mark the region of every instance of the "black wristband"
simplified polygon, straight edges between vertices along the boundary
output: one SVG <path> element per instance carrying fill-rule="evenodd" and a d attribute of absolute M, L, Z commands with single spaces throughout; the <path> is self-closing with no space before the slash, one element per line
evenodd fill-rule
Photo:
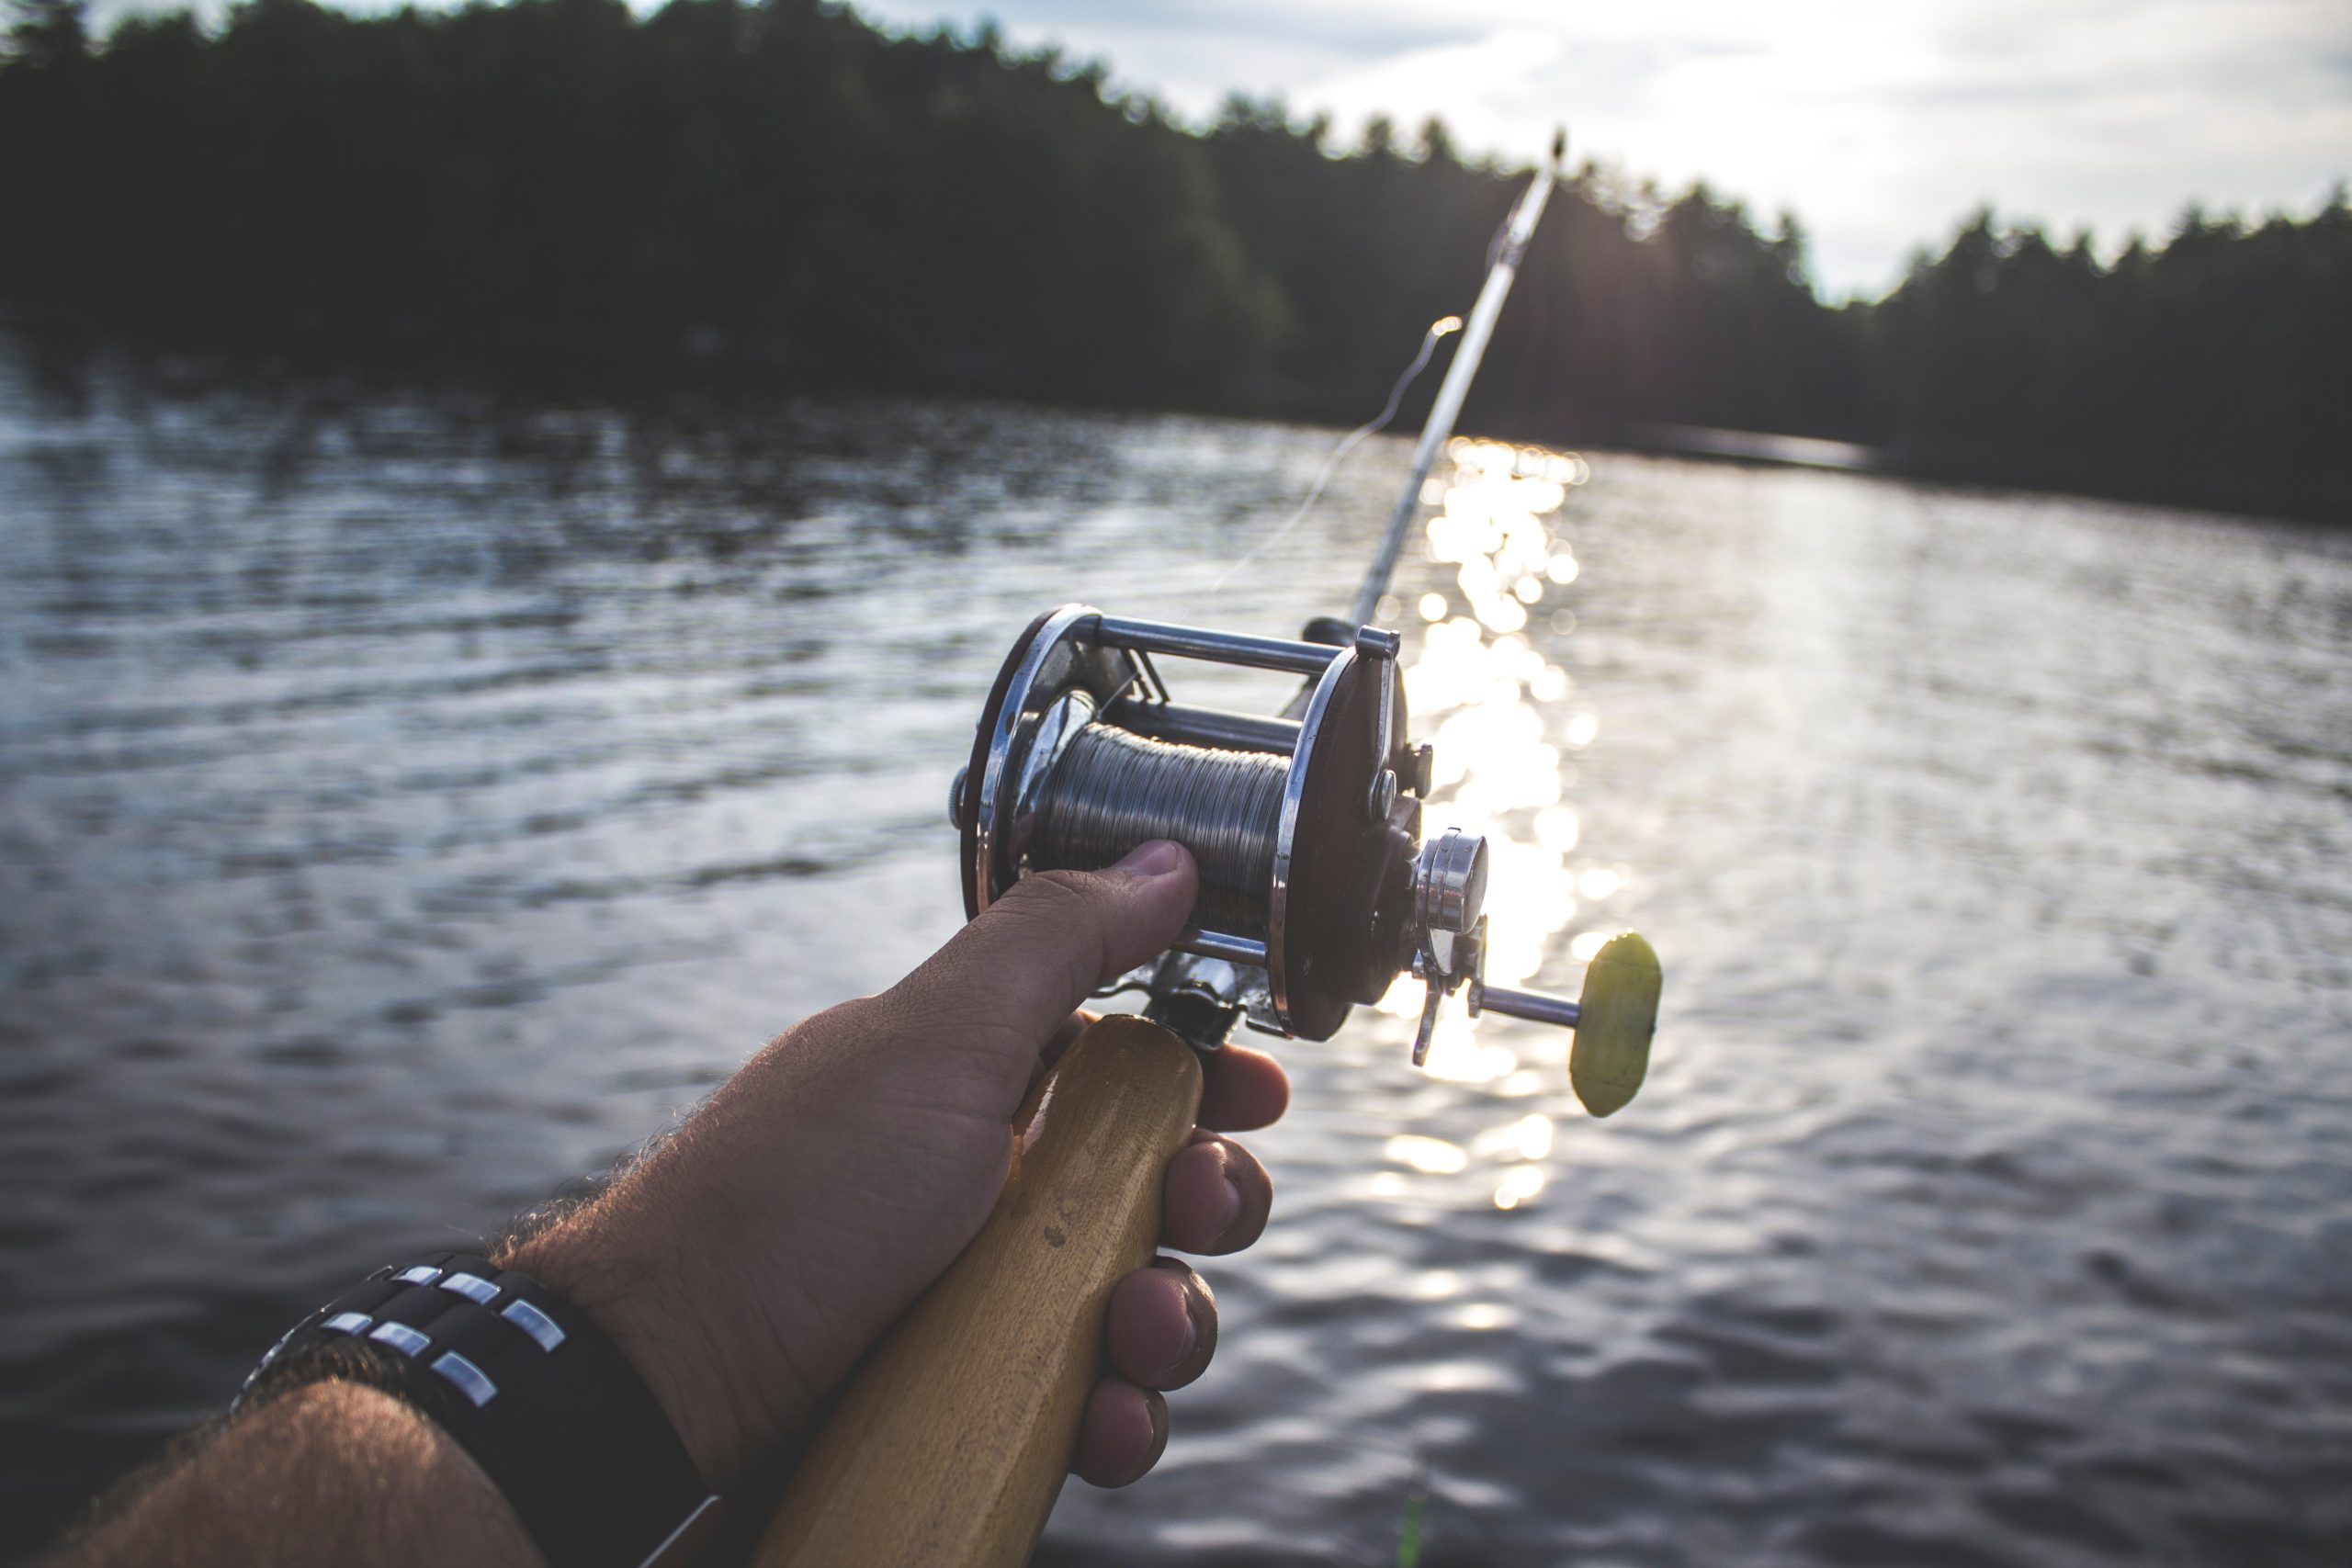
<path fill-rule="evenodd" d="M 244 1385 L 232 1410 L 286 1387 L 340 1374 L 392 1392 L 430 1416 L 469 1453 L 502 1492 L 552 1568 L 639 1568 L 681 1562 L 715 1528 L 719 1506 L 651 1392 L 613 1344 L 567 1303 L 533 1280 L 472 1255 L 449 1253 L 383 1270 L 305 1319 L 273 1347 Z"/>

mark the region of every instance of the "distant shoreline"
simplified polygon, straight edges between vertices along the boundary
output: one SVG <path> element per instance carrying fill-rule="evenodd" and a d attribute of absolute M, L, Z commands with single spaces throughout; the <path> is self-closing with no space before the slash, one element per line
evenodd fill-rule
<path fill-rule="evenodd" d="M 2029 461 L 1982 457 L 1972 463 L 1959 454 L 1922 455 L 1890 447 L 1771 433 L 1677 425 L 1639 425 L 1578 442 L 1579 446 L 1741 465 L 1805 468 L 2021 493 L 2046 493 L 2263 519 L 2352 527 L 2352 481 L 2331 490 L 2320 482 L 2263 484 L 2218 474 L 2204 490 L 2160 483 L 2138 486 L 2041 468 Z"/>
<path fill-rule="evenodd" d="M 261 381 L 281 378 L 385 386 L 458 386 L 516 400 L 627 401 L 635 397 L 670 394 L 827 399 L 909 399 L 1056 409 L 1136 416 L 1167 415 L 1272 423 L 1340 432 L 1350 420 L 1295 410 L 1236 408 L 1204 400 L 1104 400 L 1060 397 L 975 378 L 934 377 L 910 383 L 811 374 L 775 358 L 662 349 L 645 344 L 518 356 L 505 351 L 469 355 L 435 342 L 207 340 L 183 333 L 139 334 L 85 322 L 66 328 L 0 296 L 0 345 L 64 362 L 121 355 L 157 377 Z M 2052 494 L 2331 526 L 2352 526 L 2352 493 L 2282 488 L 2266 493 L 2233 491 L 2222 480 L 2203 492 L 2154 484 L 2135 490 L 2075 475 L 2030 472 L 2018 464 L 1926 458 L 1894 448 L 1770 432 L 1671 424 L 1550 427 L 1473 418 L 1462 433 L 1549 446 L 1774 468 L 1795 467 L 2011 492 Z"/>
<path fill-rule="evenodd" d="M 1887 471 L 1894 466 L 1883 448 L 1858 443 L 1759 432 L 1669 424 L 1634 425 L 1622 432 L 1615 445 L 1641 451 L 1777 466 L 1805 467 L 1860 472 Z"/>

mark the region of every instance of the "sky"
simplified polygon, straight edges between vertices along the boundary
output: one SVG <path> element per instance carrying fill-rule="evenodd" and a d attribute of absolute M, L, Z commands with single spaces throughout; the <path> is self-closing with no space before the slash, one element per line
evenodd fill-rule
<path fill-rule="evenodd" d="M 2352 171 L 2352 0 L 855 0 L 860 13 L 889 28 L 971 27 L 992 17 L 1015 45 L 1058 44 L 1075 57 L 1106 62 L 1117 86 L 1155 94 L 1188 121 L 1205 122 L 1230 91 L 1281 96 L 1299 118 L 1328 111 L 1344 141 L 1381 112 L 1406 132 L 1437 113 L 1464 152 L 1533 163 L 1559 122 L 1570 128 L 1572 163 L 1591 157 L 1676 189 L 1700 177 L 1766 217 L 1791 209 L 1809 231 L 1815 278 L 1829 296 L 1883 293 L 1918 246 L 1939 245 L 1978 205 L 2043 224 L 2060 240 L 2086 228 L 2109 254 L 2131 231 L 2163 236 L 2192 199 L 2212 211 L 2309 213 Z"/>

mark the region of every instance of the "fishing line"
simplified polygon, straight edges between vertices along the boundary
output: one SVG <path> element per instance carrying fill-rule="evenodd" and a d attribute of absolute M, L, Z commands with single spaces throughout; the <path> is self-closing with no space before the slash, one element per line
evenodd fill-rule
<path fill-rule="evenodd" d="M 1281 812 L 1291 760 L 1287 755 L 1170 744 L 1097 723 L 1085 725 L 1069 742 L 1037 807 L 1033 863 L 1039 868 L 1089 869 L 1115 862 L 1138 845 L 1155 839 L 1175 839 L 1192 852 L 1199 873 L 1193 921 L 1253 938 L 1265 935 L 1263 899 L 1272 873 Z"/>
<path fill-rule="evenodd" d="M 1373 421 L 1351 432 L 1337 445 L 1297 509 L 1281 526 L 1231 564 L 1211 584 L 1210 592 L 1221 591 L 1232 576 L 1285 536 L 1309 513 L 1340 465 L 1359 443 L 1382 430 L 1396 417 L 1406 391 L 1430 359 L 1438 341 L 1463 327 L 1463 319 L 1450 314 L 1430 324 L 1414 358 L 1396 380 L 1380 414 Z"/>

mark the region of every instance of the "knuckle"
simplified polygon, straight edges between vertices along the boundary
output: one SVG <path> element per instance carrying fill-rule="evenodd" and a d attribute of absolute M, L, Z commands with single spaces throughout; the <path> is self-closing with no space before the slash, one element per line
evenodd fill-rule
<path fill-rule="evenodd" d="M 1094 879 L 1089 874 L 1066 870 L 1052 870 L 1023 876 L 991 906 L 1027 917 L 1067 916 L 1091 903 Z"/>
<path fill-rule="evenodd" d="M 1093 986 L 1103 959 L 1097 879 L 1085 873 L 1051 870 L 1024 877 L 995 902 L 982 917 L 1036 940 L 1069 963 L 1069 982 L 1082 991 Z"/>

